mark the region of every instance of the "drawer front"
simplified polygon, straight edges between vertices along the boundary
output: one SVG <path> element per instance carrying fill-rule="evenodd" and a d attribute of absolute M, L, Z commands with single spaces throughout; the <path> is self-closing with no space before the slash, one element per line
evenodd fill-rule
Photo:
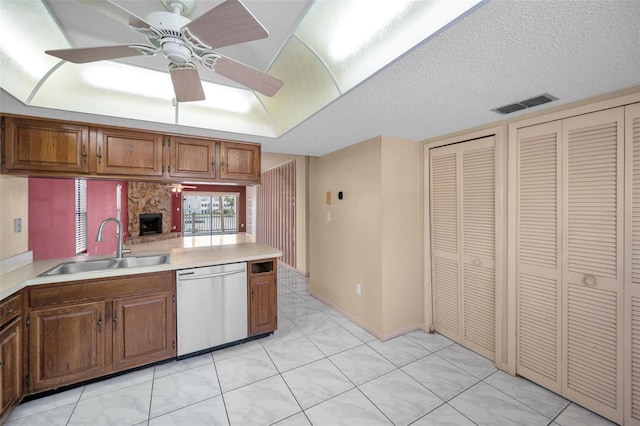
<path fill-rule="evenodd" d="M 8 322 L 19 315 L 20 315 L 22 307 L 22 299 L 21 295 L 15 295 L 4 301 L 0 305 L 0 327 L 5 325 Z"/>
<path fill-rule="evenodd" d="M 172 271 L 163 272 L 81 281 L 69 283 L 46 284 L 32 287 L 29 291 L 29 307 L 36 308 L 73 303 L 83 303 L 130 295 L 143 294 L 164 290 L 172 290 L 174 283 Z"/>

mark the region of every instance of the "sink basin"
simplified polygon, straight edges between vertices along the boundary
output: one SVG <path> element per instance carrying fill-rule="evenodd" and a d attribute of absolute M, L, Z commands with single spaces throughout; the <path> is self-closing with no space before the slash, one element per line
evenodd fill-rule
<path fill-rule="evenodd" d="M 150 266 L 163 264 L 170 263 L 170 255 L 166 254 L 160 255 L 155 255 L 135 257 L 126 257 L 120 260 L 116 266 L 116 268 L 125 268 L 146 266 Z"/>
<path fill-rule="evenodd" d="M 66 274 L 71 274 L 104 270 L 113 268 L 118 263 L 118 259 L 106 259 L 102 260 L 85 261 L 69 262 L 64 262 L 47 271 L 39 276 L 46 276 Z"/>
<path fill-rule="evenodd" d="M 116 269 L 137 267 L 158 265 L 170 263 L 170 254 L 155 255 L 132 257 L 128 257 L 121 259 L 106 259 L 85 261 L 67 262 L 62 263 L 43 273 L 39 276 L 48 276 L 98 271 L 112 269 Z"/>

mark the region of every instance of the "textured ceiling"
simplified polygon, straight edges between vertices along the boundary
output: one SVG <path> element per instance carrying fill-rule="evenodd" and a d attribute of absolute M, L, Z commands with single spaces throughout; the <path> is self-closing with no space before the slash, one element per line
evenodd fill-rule
<path fill-rule="evenodd" d="M 351 91 L 299 126 L 275 141 L 264 141 L 266 151 L 291 152 L 320 155 L 381 134 L 416 140 L 421 140 L 501 120 L 505 117 L 489 110 L 546 92 L 558 97 L 558 101 L 509 115 L 511 117 L 640 85 L 640 1 L 585 1 L 491 1 L 475 11 Z"/>
<path fill-rule="evenodd" d="M 257 137 L 248 135 L 95 116 L 90 118 L 95 122 L 257 142 L 263 143 L 263 151 L 307 155 L 322 155 L 379 135 L 387 135 L 415 140 L 421 140 L 501 120 L 503 116 L 489 110 L 546 92 L 558 97 L 558 101 L 510 115 L 512 117 L 640 85 L 640 4 L 637 0 L 527 1 L 494 0 L 488 2 L 431 38 L 278 138 Z M 58 117 L 77 117 L 86 121 L 89 116 L 27 107 L 3 92 L 0 105 L 2 111 Z"/>

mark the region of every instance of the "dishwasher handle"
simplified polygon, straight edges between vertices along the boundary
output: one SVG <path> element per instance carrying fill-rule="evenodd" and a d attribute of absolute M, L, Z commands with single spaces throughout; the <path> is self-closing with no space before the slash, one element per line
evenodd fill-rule
<path fill-rule="evenodd" d="M 247 269 L 238 269 L 236 270 L 226 271 L 218 273 L 209 274 L 201 275 L 196 275 L 192 272 L 187 273 L 182 275 L 178 272 L 178 280 L 181 281 L 196 280 L 209 278 L 225 276 L 230 275 L 241 273 L 245 273 Z"/>

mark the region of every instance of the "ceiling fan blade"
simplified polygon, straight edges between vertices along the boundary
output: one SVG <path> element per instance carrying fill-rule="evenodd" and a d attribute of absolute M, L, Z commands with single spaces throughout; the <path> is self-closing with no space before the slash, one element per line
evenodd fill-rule
<path fill-rule="evenodd" d="M 83 63 L 127 57 L 152 54 L 138 49 L 144 45 L 116 45 L 114 46 L 95 47 L 85 48 L 77 48 L 54 50 L 47 50 L 45 53 L 73 63 Z"/>
<path fill-rule="evenodd" d="M 284 82 L 277 78 L 268 75 L 247 65 L 241 63 L 226 57 L 222 56 L 216 61 L 214 70 L 215 72 L 241 84 L 251 89 L 270 97 L 275 95 L 279 89 L 283 86 Z"/>
<path fill-rule="evenodd" d="M 117 21 L 135 28 L 154 28 L 148 22 L 110 0 L 79 0 L 107 16 Z"/>
<path fill-rule="evenodd" d="M 192 36 L 198 39 L 199 41 L 213 49 L 268 37 L 268 32 L 246 7 L 239 0 L 227 0 L 194 20 L 187 25 L 184 29 Z"/>
<path fill-rule="evenodd" d="M 205 96 L 197 69 L 191 63 L 190 66 L 176 66 L 170 63 L 170 73 L 177 101 L 184 102 L 204 100 Z"/>

